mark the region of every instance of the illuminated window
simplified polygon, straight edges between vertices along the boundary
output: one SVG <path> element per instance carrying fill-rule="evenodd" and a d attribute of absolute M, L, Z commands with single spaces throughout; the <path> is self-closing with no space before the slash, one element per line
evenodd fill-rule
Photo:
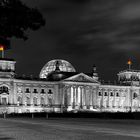
<path fill-rule="evenodd" d="M 48 100 L 48 104 L 51 106 L 53 102 L 51 97 L 49 97 Z"/>
<path fill-rule="evenodd" d="M 41 104 L 42 106 L 45 105 L 45 101 L 43 97 L 41 97 Z"/>
<path fill-rule="evenodd" d="M 20 106 L 21 104 L 22 106 L 22 97 L 19 96 L 17 100 Z"/>
<path fill-rule="evenodd" d="M 18 87 L 17 90 L 18 93 L 22 93 L 22 88 L 20 87 Z"/>
<path fill-rule="evenodd" d="M 2 96 L 1 103 L 2 105 L 6 105 L 7 103 L 7 98 L 3 97 Z"/>
<path fill-rule="evenodd" d="M 37 106 L 37 98 L 35 96 L 33 99 L 33 105 L 36 106 Z"/>
<path fill-rule="evenodd" d="M 26 97 L 26 102 L 28 107 L 30 104 L 30 98 L 28 97 Z"/>

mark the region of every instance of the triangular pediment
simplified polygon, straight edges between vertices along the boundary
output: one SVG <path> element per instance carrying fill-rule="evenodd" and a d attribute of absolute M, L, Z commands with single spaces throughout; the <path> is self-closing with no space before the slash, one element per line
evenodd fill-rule
<path fill-rule="evenodd" d="M 87 75 L 83 73 L 79 73 L 81 74 L 77 74 L 68 78 L 64 79 L 64 81 L 70 81 L 77 82 L 81 82 L 94 83 L 100 83 L 98 81 Z"/>

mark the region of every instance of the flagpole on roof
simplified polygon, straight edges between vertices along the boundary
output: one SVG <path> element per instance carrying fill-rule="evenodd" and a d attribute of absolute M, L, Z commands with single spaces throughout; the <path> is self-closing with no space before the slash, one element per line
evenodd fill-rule
<path fill-rule="evenodd" d="M 131 70 L 132 61 L 129 59 L 127 63 L 128 65 L 128 69 Z"/>
<path fill-rule="evenodd" d="M 2 54 L 2 58 L 4 58 L 4 50 L 3 48 Z"/>
<path fill-rule="evenodd" d="M 2 45 L 0 45 L 1 57 L 4 58 L 4 46 Z"/>

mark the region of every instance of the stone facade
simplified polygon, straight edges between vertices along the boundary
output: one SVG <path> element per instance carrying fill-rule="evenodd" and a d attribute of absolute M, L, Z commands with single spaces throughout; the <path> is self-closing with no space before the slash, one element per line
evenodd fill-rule
<path fill-rule="evenodd" d="M 70 111 L 75 112 L 82 111 L 113 112 L 119 112 L 140 111 L 140 91 L 139 80 L 140 76 L 139 71 L 135 71 L 129 70 L 123 71 L 118 74 L 118 84 L 114 85 L 106 84 L 99 82 L 97 73 L 95 71 L 95 67 L 93 73 L 90 77 L 88 74 L 80 73 L 76 73 L 74 69 L 69 69 L 74 73 L 62 79 L 53 80 L 49 81 L 49 79 L 45 79 L 37 78 L 39 79 L 21 77 L 23 78 L 16 77 L 15 68 L 15 60 L 10 60 L 5 59 L 0 61 L 0 114 L 5 112 L 10 113 L 40 112 L 66 112 Z M 56 71 L 55 75 L 60 75 L 60 72 Z M 71 74 L 68 71 L 67 74 Z"/>

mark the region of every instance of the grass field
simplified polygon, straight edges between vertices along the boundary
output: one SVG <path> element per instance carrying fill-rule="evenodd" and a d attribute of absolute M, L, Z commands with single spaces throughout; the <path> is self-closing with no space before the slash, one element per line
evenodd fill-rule
<path fill-rule="evenodd" d="M 48 119 L 42 118 L 33 118 L 35 119 L 27 118 L 12 118 L 8 119 L 0 119 L 0 140 L 139 140 L 140 138 L 140 121 L 138 120 L 107 120 L 103 119 L 73 118 L 52 118 Z"/>

